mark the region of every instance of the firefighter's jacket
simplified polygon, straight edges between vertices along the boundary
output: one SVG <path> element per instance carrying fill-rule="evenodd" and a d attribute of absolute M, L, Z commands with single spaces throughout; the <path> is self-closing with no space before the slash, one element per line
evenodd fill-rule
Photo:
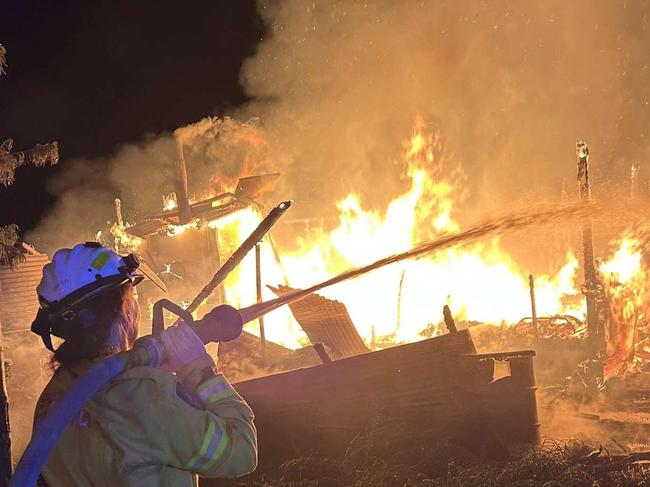
<path fill-rule="evenodd" d="M 42 475 L 50 487 L 67 487 L 98 486 L 181 487 L 198 485 L 197 474 L 203 477 L 235 477 L 250 473 L 257 465 L 256 435 L 252 411 L 222 375 L 215 375 L 204 381 L 192 390 L 167 371 L 149 367 L 137 367 L 123 373 L 112 380 L 90 400 L 67 428 L 49 458 Z M 59 367 L 38 401 L 34 423 L 44 417 L 55 402 L 91 364 L 87 363 L 71 369 Z"/>

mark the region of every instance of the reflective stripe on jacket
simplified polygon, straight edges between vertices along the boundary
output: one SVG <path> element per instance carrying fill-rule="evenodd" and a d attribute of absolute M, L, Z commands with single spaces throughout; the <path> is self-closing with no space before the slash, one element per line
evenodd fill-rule
<path fill-rule="evenodd" d="M 216 375 L 205 381 L 193 391 L 185 387 L 172 373 L 149 367 L 138 367 L 127 371 L 112 380 L 89 402 L 68 427 L 48 460 L 43 476 L 50 487 L 113 486 L 168 486 L 181 487 L 197 485 L 196 473 L 203 477 L 235 477 L 247 474 L 255 468 L 257 461 L 256 435 L 252 411 L 222 375 Z M 70 370 L 60 367 L 38 400 L 35 421 L 44 416 L 57 399 L 66 391 L 83 370 Z"/>

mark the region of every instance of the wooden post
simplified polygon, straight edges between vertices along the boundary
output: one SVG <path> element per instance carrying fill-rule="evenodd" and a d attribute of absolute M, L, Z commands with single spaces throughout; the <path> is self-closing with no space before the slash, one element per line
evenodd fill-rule
<path fill-rule="evenodd" d="M 116 236 L 123 229 L 124 225 L 120 198 L 115 198 L 114 202 L 115 206 L 115 215 L 117 228 L 117 232 L 114 235 L 114 249 L 117 254 L 121 253 L 121 249 L 119 244 L 121 239 Z"/>
<path fill-rule="evenodd" d="M 592 229 L 591 217 L 587 216 L 584 220 L 582 229 L 583 251 L 583 262 L 585 282 L 583 286 L 583 293 L 586 299 L 587 309 L 587 319 L 588 339 L 596 356 L 603 359 L 606 352 L 605 322 L 605 313 L 604 308 L 606 299 L 603 287 L 599 280 L 594 260 Z M 590 200 L 589 163 L 589 148 L 585 142 L 578 142 L 576 146 L 577 166 L 577 175 L 579 198 L 586 206 Z"/>
<path fill-rule="evenodd" d="M 529 285 L 531 305 L 531 311 L 533 330 L 535 337 L 539 336 L 539 333 L 537 317 L 536 302 L 534 282 L 534 278 L 532 274 L 529 274 Z"/>
<path fill-rule="evenodd" d="M 176 168 L 177 172 L 176 177 L 176 195 L 178 210 L 180 224 L 186 224 L 190 222 L 192 218 L 192 214 L 189 199 L 187 169 L 184 157 L 183 146 L 181 137 L 177 135 L 176 140 L 177 155 L 176 162 Z"/>
<path fill-rule="evenodd" d="M 457 333 L 457 328 L 449 307 L 446 303 L 443 307 L 443 316 L 445 324 L 450 334 L 451 333 Z"/>
<path fill-rule="evenodd" d="M 211 274 L 215 274 L 222 265 L 220 253 L 219 230 L 215 228 L 213 229 L 209 228 L 205 230 L 207 240 L 208 254 L 208 260 L 207 265 Z M 226 299 L 225 290 L 222 283 L 216 287 L 216 300 L 217 304 L 226 304 Z"/>
<path fill-rule="evenodd" d="M 115 211 L 116 221 L 117 225 L 121 227 L 124 226 L 123 220 L 123 216 L 122 211 L 121 202 L 120 198 L 115 198 Z"/>
<path fill-rule="evenodd" d="M 261 268 L 261 246 L 259 241 L 255 246 L 256 277 L 257 302 L 261 304 L 262 300 Z M 266 361 L 266 343 L 264 323 L 264 319 L 263 315 L 258 318 L 260 332 L 262 359 Z"/>

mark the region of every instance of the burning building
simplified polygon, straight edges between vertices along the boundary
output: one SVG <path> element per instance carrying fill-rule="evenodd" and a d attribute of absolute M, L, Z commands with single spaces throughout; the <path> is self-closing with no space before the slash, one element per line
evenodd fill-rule
<path fill-rule="evenodd" d="M 447 334 L 449 327 L 438 312 L 444 308 L 455 317 L 459 327 L 470 330 L 483 352 L 505 348 L 503 337 L 492 345 L 484 330 L 509 330 L 513 349 L 531 346 L 538 350 L 542 378 L 571 375 L 582 362 L 601 381 L 645 367 L 643 277 L 645 273 L 639 236 L 629 231 L 621 234 L 610 257 L 594 259 L 590 219 L 584 214 L 583 251 L 579 256 L 565 250 L 565 259 L 549 274 L 536 273 L 534 290 L 527 272 L 505 248 L 497 235 L 488 243 L 475 241 L 377 269 L 370 275 L 343 281 L 286 309 L 280 308 L 266 315 L 263 329 L 256 323 L 249 325 L 245 350 L 258 354 L 254 336 L 263 333 L 272 341 L 271 360 L 265 363 L 261 347 L 256 368 L 243 371 L 236 362 L 243 357 L 236 344 L 222 346 L 222 358 L 236 378 L 243 378 L 327 362 L 308 374 L 327 377 L 327 363 L 397 346 L 407 357 L 409 348 L 403 345 Z M 365 209 L 360 197 L 352 193 L 338 203 L 338 225 L 302 220 L 312 226 L 296 238 L 294 222 L 277 224 L 277 242 L 266 239 L 257 247 L 255 259 L 250 254 L 227 276 L 212 303 L 225 302 L 240 307 L 292 291 L 287 285 L 308 288 L 309 284 L 391 254 L 407 251 L 423 240 L 438 235 L 461 234 L 464 226 L 456 220 L 458 198 L 462 199 L 462 170 L 448 171 L 441 140 L 419 120 L 403 147 L 403 175 L 406 191 L 389 202 L 384 212 Z M 119 221 L 116 237 L 136 245 L 150 262 L 172 262 L 156 266 L 171 287 L 179 292 L 173 299 L 188 303 L 221 262 L 220 250 L 228 240 L 231 247 L 243 244 L 262 218 L 257 199 L 260 187 L 268 190 L 276 176 L 242 178 L 233 191 L 184 205 L 178 202 L 179 190 L 166 209 L 128 227 Z M 259 379 L 240 384 L 245 395 L 253 397 L 274 381 L 295 385 L 293 372 L 282 378 Z M 589 194 L 586 146 L 578 145 L 579 194 L 585 201 Z M 201 277 L 182 272 L 178 263 L 188 255 L 202 256 L 212 267 L 194 261 L 191 266 L 204 272 Z M 472 385 L 468 390 L 479 390 L 496 378 L 488 374 L 486 381 Z M 585 270 L 586 286 L 579 286 L 580 259 Z M 383 355 L 363 360 L 371 370 Z M 193 246 L 187 237 L 200 238 L 204 247 Z M 476 360 L 510 360 L 506 354 Z M 530 312 L 530 298 L 534 300 L 533 319 L 525 318 Z M 258 407 L 265 415 L 261 391 Z"/>

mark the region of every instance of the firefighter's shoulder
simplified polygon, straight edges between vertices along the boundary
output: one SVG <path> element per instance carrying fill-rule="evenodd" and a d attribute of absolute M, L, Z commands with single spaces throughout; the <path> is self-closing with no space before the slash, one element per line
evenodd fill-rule
<path fill-rule="evenodd" d="M 131 400 L 140 402 L 147 399 L 147 395 L 152 400 L 168 394 L 173 388 L 176 378 L 172 373 L 161 369 L 147 366 L 142 366 L 129 369 L 109 381 L 101 390 L 102 402 L 105 404 L 116 402 L 123 403 Z"/>
<path fill-rule="evenodd" d="M 131 398 L 135 401 L 158 400 L 170 399 L 175 401 L 179 400 L 197 409 L 203 409 L 203 404 L 198 394 L 183 385 L 173 373 L 162 369 L 146 366 L 140 366 L 127 370 L 112 380 L 104 390 L 106 396 L 111 395 L 112 399 L 122 402 Z"/>

